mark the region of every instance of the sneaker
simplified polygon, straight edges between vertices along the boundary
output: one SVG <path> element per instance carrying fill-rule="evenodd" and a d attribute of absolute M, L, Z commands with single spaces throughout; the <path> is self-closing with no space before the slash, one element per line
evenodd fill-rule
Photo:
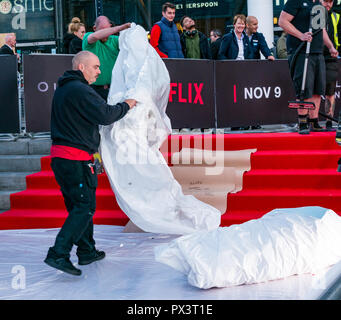
<path fill-rule="evenodd" d="M 67 273 L 74 275 L 80 276 L 82 272 L 78 269 L 74 267 L 70 260 L 67 258 L 57 258 L 47 257 L 44 261 L 46 264 L 52 267 Z"/>
<path fill-rule="evenodd" d="M 78 264 L 81 265 L 86 265 L 99 260 L 104 259 L 105 255 L 105 253 L 104 251 L 94 250 L 93 252 L 87 255 L 81 256 L 79 256 Z"/>

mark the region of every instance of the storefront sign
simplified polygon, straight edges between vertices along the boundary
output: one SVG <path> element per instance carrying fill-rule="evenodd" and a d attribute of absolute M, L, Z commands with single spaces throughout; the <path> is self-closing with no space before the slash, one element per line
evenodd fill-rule
<path fill-rule="evenodd" d="M 18 101 L 17 70 L 17 61 L 16 56 L 12 55 L 0 55 L 0 63 L 1 67 L 0 78 L 0 133 L 20 133 L 19 107 Z"/>
<path fill-rule="evenodd" d="M 54 0 L 0 0 L 0 24 L 3 32 L 8 33 L 15 32 L 18 41 L 24 40 L 26 41 L 43 40 L 50 40 L 55 38 L 54 4 Z"/>

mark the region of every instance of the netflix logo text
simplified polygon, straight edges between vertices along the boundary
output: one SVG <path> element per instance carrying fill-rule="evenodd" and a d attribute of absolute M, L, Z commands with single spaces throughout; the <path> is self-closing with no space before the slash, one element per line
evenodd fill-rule
<path fill-rule="evenodd" d="M 204 85 L 204 83 L 170 83 L 169 103 L 170 102 L 186 103 L 193 104 L 198 104 L 203 105 L 204 103 L 202 92 Z"/>

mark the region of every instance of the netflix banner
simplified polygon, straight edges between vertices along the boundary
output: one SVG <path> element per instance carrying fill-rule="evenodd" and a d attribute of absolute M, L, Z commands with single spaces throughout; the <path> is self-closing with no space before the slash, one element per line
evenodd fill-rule
<path fill-rule="evenodd" d="M 171 120 L 172 128 L 176 129 L 185 128 L 215 128 L 215 110 L 214 87 L 214 61 L 205 60 L 163 59 L 170 74 L 170 93 L 168 106 L 166 112 Z"/>
<path fill-rule="evenodd" d="M 0 63 L 1 67 L 0 78 L 0 114 L 1 112 L 0 121 L 0 133 L 19 133 L 20 129 L 19 108 L 18 95 L 17 58 L 13 55 L 0 55 Z"/>
<path fill-rule="evenodd" d="M 67 70 L 72 69 L 72 61 L 73 55 L 34 54 L 30 55 L 24 55 L 23 63 L 24 71 L 24 80 L 25 88 L 24 92 L 25 100 L 26 122 L 26 128 L 27 132 L 50 132 L 50 119 L 52 98 L 57 85 L 58 78 Z"/>
<path fill-rule="evenodd" d="M 169 102 L 166 111 L 174 129 L 187 128 L 222 128 L 236 126 L 297 123 L 297 111 L 288 108 L 288 101 L 295 99 L 293 85 L 289 73 L 288 61 L 284 60 L 269 61 L 263 60 L 231 61 L 221 61 L 178 59 L 163 59 L 170 74 L 170 87 Z M 66 70 L 71 69 L 72 55 L 34 54 L 24 56 L 25 107 L 26 111 L 26 126 L 28 132 L 45 132 L 50 131 L 50 123 L 51 103 L 58 79 Z M 11 79 L 13 94 L 8 95 L 9 90 L 0 92 L 1 98 L 1 108 L 9 109 L 4 101 L 17 96 L 15 73 L 5 72 L 0 73 L 1 88 L 9 87 L 8 79 Z M 336 117 L 341 105 L 341 81 L 338 81 L 336 91 Z M 17 98 L 10 103 L 16 106 L 10 108 L 11 112 L 18 112 L 17 103 Z M 12 122 L 1 119 L 1 130 Z M 17 120 L 19 116 L 11 115 L 12 121 Z M 4 68 L 9 68 L 10 63 L 3 63 Z M 18 128 L 19 124 L 12 124 Z M 322 112 L 325 106 L 321 105 Z M 5 75 L 10 73 L 10 78 Z"/>
<path fill-rule="evenodd" d="M 288 64 L 287 60 L 268 61 L 266 60 L 246 60 L 242 61 L 216 61 L 216 95 L 218 126 L 220 128 L 235 126 L 244 126 L 262 124 L 285 124 L 297 122 L 297 110 L 288 110 L 288 100 L 295 100 L 295 95 L 293 85 L 290 77 Z"/>

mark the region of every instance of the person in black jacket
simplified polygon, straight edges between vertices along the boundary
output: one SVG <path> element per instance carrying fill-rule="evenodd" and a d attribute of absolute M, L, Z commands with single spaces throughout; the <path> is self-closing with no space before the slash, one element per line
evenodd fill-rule
<path fill-rule="evenodd" d="M 335 99 L 336 85 L 338 78 L 339 68 L 337 58 L 331 56 L 328 48 L 324 45 L 324 56 L 326 68 L 326 80 L 325 101 L 324 99 L 325 107 L 325 111 L 328 116 L 334 117 L 335 107 Z M 338 35 L 341 35 L 341 27 L 340 14 L 332 10 L 334 2 L 333 0 L 321 0 L 321 4 L 325 7 L 328 12 L 328 16 L 326 29 L 329 37 L 340 56 L 340 45 L 341 37 Z M 329 119 L 327 119 L 326 124 L 326 129 L 329 131 L 333 130 L 332 125 L 332 121 Z"/>
<path fill-rule="evenodd" d="M 261 57 L 260 53 L 262 53 L 265 58 L 269 60 L 275 60 L 274 56 L 273 55 L 266 42 L 264 35 L 261 33 L 257 32 L 258 28 L 258 21 L 256 17 L 252 16 L 248 16 L 246 19 L 246 34 L 248 37 L 252 48 L 254 52 L 253 55 L 254 55 L 253 59 L 261 59 Z"/>
<path fill-rule="evenodd" d="M 82 22 L 81 24 L 80 18 L 74 17 L 71 22 L 68 26 L 68 31 L 64 37 L 63 41 L 64 49 L 64 53 L 71 54 L 76 54 L 82 50 L 82 41 L 86 31 L 85 26 Z"/>
<path fill-rule="evenodd" d="M 233 21 L 234 29 L 229 33 L 223 36 L 218 54 L 218 60 L 224 60 L 229 59 L 236 60 L 253 59 L 253 52 L 251 48 L 249 40 L 244 31 L 246 24 L 246 18 L 243 14 L 239 14 L 234 17 Z"/>
<path fill-rule="evenodd" d="M 89 51 L 80 51 L 72 60 L 72 70 L 66 71 L 58 81 L 58 87 L 55 92 L 52 103 L 51 120 L 51 136 L 52 140 L 51 153 L 51 167 L 62 192 L 68 215 L 56 238 L 54 246 L 49 248 L 45 263 L 52 267 L 74 275 L 81 275 L 81 270 L 74 267 L 70 260 L 70 253 L 74 243 L 77 247 L 78 265 L 85 265 L 104 258 L 105 253 L 96 249 L 93 237 L 93 217 L 96 207 L 96 197 L 97 177 L 93 162 L 93 154 L 98 151 L 100 142 L 99 125 L 108 125 L 124 117 L 127 113 L 137 102 L 131 98 L 115 105 L 108 105 L 104 99 L 89 85 L 97 80 L 96 79 L 100 73 L 100 63 L 98 57 Z"/>
<path fill-rule="evenodd" d="M 15 55 L 16 37 L 15 33 L 8 33 L 5 37 L 5 43 L 0 49 L 0 54 L 3 55 Z"/>
<path fill-rule="evenodd" d="M 217 29 L 214 29 L 210 31 L 210 41 L 211 53 L 212 59 L 217 60 L 218 58 L 218 54 L 220 47 L 222 38 L 222 34 L 221 30 Z"/>
<path fill-rule="evenodd" d="M 187 16 L 183 16 L 180 21 L 183 31 L 180 37 L 181 44 L 183 53 L 185 58 L 198 59 L 211 59 L 211 53 L 207 37 L 201 32 L 196 29 L 195 21 L 191 17 Z"/>

